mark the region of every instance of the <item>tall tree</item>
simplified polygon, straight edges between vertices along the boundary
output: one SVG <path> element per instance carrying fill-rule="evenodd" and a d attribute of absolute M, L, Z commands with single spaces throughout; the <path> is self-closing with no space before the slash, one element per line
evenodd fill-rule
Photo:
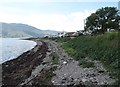
<path fill-rule="evenodd" d="M 103 33 L 107 31 L 107 29 L 112 29 L 119 30 L 119 24 L 120 16 L 117 14 L 118 10 L 114 7 L 107 7 L 99 9 L 94 13 L 93 13 L 88 17 L 87 17 L 86 21 L 85 30 L 90 30 L 94 33 Z"/>

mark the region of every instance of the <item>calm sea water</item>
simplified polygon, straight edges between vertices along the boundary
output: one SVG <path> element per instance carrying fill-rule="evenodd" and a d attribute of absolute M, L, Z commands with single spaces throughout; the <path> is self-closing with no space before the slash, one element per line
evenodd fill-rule
<path fill-rule="evenodd" d="M 36 44 L 37 43 L 33 41 L 23 40 L 16 38 L 0 38 L 0 50 L 1 48 L 0 53 L 0 63 L 2 63 L 8 60 L 10 60 L 17 57 L 21 54 L 33 48 Z"/>

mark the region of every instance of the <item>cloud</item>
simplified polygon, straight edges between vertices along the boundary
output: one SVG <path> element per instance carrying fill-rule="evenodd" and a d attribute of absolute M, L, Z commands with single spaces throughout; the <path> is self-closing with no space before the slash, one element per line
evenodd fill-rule
<path fill-rule="evenodd" d="M 1 22 L 16 23 L 22 23 L 26 24 L 31 25 L 40 29 L 49 29 L 61 31 L 63 30 L 67 31 L 71 31 L 82 30 L 84 29 L 84 19 L 90 15 L 90 14 L 95 11 L 91 11 L 86 10 L 79 12 L 75 12 L 67 14 L 44 14 L 38 13 L 40 14 L 36 13 L 38 14 L 33 13 L 35 14 L 24 15 L 18 14 L 9 13 L 9 14 L 5 12 L 0 12 L 1 16 L 0 15 L 0 20 Z"/>
<path fill-rule="evenodd" d="M 69 31 L 83 30 L 84 28 L 84 19 L 88 17 L 93 11 L 88 11 L 86 10 L 82 12 L 76 12 L 65 15 L 66 14 L 51 14 L 47 15 L 43 14 L 37 15 L 31 15 L 28 19 L 30 18 L 29 22 L 28 20 L 29 24 L 30 24 L 39 28 L 44 29 L 61 30 L 60 31 L 62 30 Z M 34 22 L 34 23 L 32 22 L 33 20 Z"/>
<path fill-rule="evenodd" d="M 14 3 L 12 2 L 18 3 L 22 3 L 20 2 L 25 3 L 31 2 L 29 3 L 33 2 L 32 3 L 45 2 L 118 2 L 120 0 L 113 0 L 115 1 L 111 0 L 105 0 L 107 1 L 103 0 L 1 0 L 0 2 L 5 3 Z"/>

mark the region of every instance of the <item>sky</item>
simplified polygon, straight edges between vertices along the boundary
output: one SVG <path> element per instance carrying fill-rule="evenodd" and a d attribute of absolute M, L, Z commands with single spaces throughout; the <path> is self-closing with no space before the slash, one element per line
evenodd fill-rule
<path fill-rule="evenodd" d="M 84 28 L 84 19 L 91 15 L 90 14 L 95 12 L 97 9 L 108 6 L 114 7 L 118 7 L 118 1 L 120 0 L 106 0 L 106 2 L 101 0 L 64 0 L 0 0 L 0 22 L 13 23 L 21 23 L 30 25 L 43 30 L 49 29 L 51 30 L 64 31 L 68 31 L 70 32 L 79 30 L 83 30 Z"/>

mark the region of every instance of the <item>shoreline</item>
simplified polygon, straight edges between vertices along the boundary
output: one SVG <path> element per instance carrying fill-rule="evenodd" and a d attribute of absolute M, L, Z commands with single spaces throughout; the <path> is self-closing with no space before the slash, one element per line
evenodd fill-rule
<path fill-rule="evenodd" d="M 5 46 L 5 49 L 8 49 L 8 51 L 5 51 L 3 50 L 2 52 L 4 53 L 1 54 L 1 58 L 2 60 L 0 61 L 0 64 L 3 64 L 5 62 L 18 58 L 21 55 L 26 52 L 32 50 L 37 45 L 37 42 L 33 40 L 22 39 L 22 38 L 7 38 L 9 40 L 9 39 L 16 39 L 19 40 L 21 44 L 23 40 L 23 42 L 26 41 L 25 45 L 27 43 L 28 44 L 30 43 L 30 45 L 28 45 L 28 46 L 26 45 L 27 47 L 24 46 L 24 44 L 22 44 L 23 45 L 23 47 L 21 48 L 21 45 L 18 46 L 17 49 L 15 48 L 16 46 L 13 46 L 13 45 L 5 45 L 1 48 L 1 51 L 3 47 Z M 12 53 L 11 56 L 7 55 L 7 57 L 5 56 L 4 55 L 6 55 L 8 52 L 11 52 Z M 6 47 L 10 47 L 10 46 L 13 47 L 13 50 L 11 50 Z M 18 49 L 18 52 L 16 52 L 16 54 L 15 55 L 13 50 L 16 50 L 17 51 L 17 49 Z M 20 48 L 21 50 L 19 51 L 19 49 L 18 48 Z M 3 58 L 2 57 L 5 57 L 5 59 Z M 19 42 L 17 41 L 18 44 Z M 2 38 L 3 40 L 4 38 Z M 3 43 L 4 41 L 3 42 L 1 41 Z M 9 42 L 6 42 L 9 43 Z M 15 44 L 13 43 L 13 44 Z M 31 44 L 33 44 L 31 45 Z M 14 40 L 13 41 L 14 41 Z M 16 40 L 15 40 L 16 41 Z M 5 43 L 6 44 L 6 43 Z M 2 56 L 3 55 L 3 56 Z"/>
<path fill-rule="evenodd" d="M 41 41 L 34 41 L 38 44 L 35 47 L 30 50 L 26 52 L 25 52 L 16 58 L 5 62 L 3 63 L 2 64 L 2 71 L 3 69 L 2 76 L 2 85 L 5 86 L 9 86 L 13 85 L 16 86 L 20 84 L 18 83 L 21 83 L 30 76 L 32 72 L 37 66 L 41 64 L 42 60 L 45 58 L 46 54 L 46 53 L 48 50 L 48 48 L 45 42 Z"/>
<path fill-rule="evenodd" d="M 3 70 L 3 76 L 2 74 L 3 80 L 3 86 L 12 86 L 10 85 L 17 87 L 37 86 L 42 86 L 46 85 L 52 87 L 56 86 L 57 85 L 63 85 L 67 86 L 68 85 L 75 86 L 80 85 L 78 86 L 97 85 L 111 85 L 116 81 L 111 77 L 110 77 L 108 73 L 104 68 L 100 62 L 98 61 L 95 62 L 95 67 L 91 68 L 84 68 L 78 65 L 78 61 L 76 61 L 71 57 L 65 53 L 63 49 L 59 46 L 59 44 L 53 41 L 49 40 L 39 41 L 41 40 L 33 40 L 37 42 L 37 45 L 32 49 L 24 53 L 17 58 L 9 61 L 2 64 Z"/>

